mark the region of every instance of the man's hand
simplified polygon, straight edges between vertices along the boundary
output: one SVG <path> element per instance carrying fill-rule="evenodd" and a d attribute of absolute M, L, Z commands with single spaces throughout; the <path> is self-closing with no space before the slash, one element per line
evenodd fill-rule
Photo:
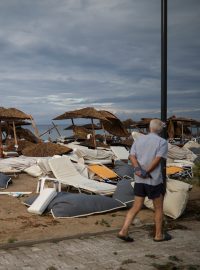
<path fill-rule="evenodd" d="M 149 173 L 146 172 L 146 171 L 139 167 L 136 167 L 135 170 L 135 174 L 139 177 L 144 178 L 142 179 L 149 178 L 150 177 Z"/>

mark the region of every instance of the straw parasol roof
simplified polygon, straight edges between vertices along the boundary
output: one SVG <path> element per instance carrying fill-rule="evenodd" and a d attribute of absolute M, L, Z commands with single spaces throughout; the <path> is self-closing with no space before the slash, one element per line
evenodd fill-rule
<path fill-rule="evenodd" d="M 47 157 L 51 156 L 64 154 L 68 153 L 72 151 L 72 149 L 71 149 L 66 146 L 60 145 L 49 142 L 47 143 L 41 143 L 35 144 L 31 146 L 29 146 L 22 150 L 22 154 L 25 156 L 38 157 Z"/>
<path fill-rule="evenodd" d="M 0 120 L 6 120 L 4 121 L 13 120 L 17 120 L 21 119 L 19 120 L 31 119 L 31 116 L 15 108 L 8 108 L 0 107 Z"/>
<path fill-rule="evenodd" d="M 194 119 L 190 118 L 181 117 L 177 117 L 173 115 L 174 116 L 169 117 L 168 120 L 168 121 L 177 122 L 183 123 L 182 124 L 187 126 L 192 125 L 200 126 L 200 122 Z"/>
<path fill-rule="evenodd" d="M 84 124 L 86 125 L 82 125 L 78 127 L 84 128 L 91 130 L 94 128 L 96 130 L 100 130 L 101 128 L 101 127 L 95 124 L 93 126 L 95 127 L 92 127 L 92 124 Z M 77 127 L 79 126 L 75 125 L 70 125 L 63 130 L 74 130 L 72 129 L 76 126 Z"/>
<path fill-rule="evenodd" d="M 128 131 L 126 129 L 121 121 L 113 114 L 107 111 L 101 110 L 100 112 L 109 120 L 101 120 L 102 125 L 105 130 L 111 134 L 115 136 L 124 137 L 128 137 L 129 135 Z"/>
<path fill-rule="evenodd" d="M 128 128 L 129 128 L 135 125 L 137 122 L 129 118 L 130 119 L 127 119 L 122 122 L 125 127 Z"/>
<path fill-rule="evenodd" d="M 103 116 L 101 112 L 92 107 L 87 107 L 82 109 L 66 112 L 64 114 L 60 115 L 53 119 L 54 120 L 62 120 L 67 119 L 82 118 L 93 119 L 106 120 L 105 116 Z"/>
<path fill-rule="evenodd" d="M 20 152 L 27 147 L 34 145 L 35 145 L 35 144 L 29 141 L 25 140 L 18 140 L 18 146 L 17 151 Z M 7 139 L 6 144 L 7 148 L 6 146 L 6 150 L 11 150 L 11 151 L 15 149 L 15 143 L 14 139 Z"/>
<path fill-rule="evenodd" d="M 87 139 L 87 135 L 92 133 L 91 132 L 91 131 L 83 127 L 79 126 L 74 126 L 73 129 L 75 137 L 79 139 Z"/>

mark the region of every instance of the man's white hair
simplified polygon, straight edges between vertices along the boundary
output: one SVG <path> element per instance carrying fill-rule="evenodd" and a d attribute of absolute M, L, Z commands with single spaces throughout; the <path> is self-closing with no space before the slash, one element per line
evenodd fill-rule
<path fill-rule="evenodd" d="M 157 119 L 152 119 L 150 122 L 150 131 L 153 132 L 157 133 L 157 134 L 161 133 L 162 129 L 163 131 L 164 124 L 161 120 Z"/>

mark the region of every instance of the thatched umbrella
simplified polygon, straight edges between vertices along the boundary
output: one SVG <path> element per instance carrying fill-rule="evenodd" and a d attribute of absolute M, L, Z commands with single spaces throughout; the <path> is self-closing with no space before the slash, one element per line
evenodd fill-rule
<path fill-rule="evenodd" d="M 92 130 L 94 127 L 95 130 L 99 130 L 102 128 L 99 126 L 94 124 L 92 128 L 92 124 L 87 124 L 79 126 L 79 127 L 85 128 L 89 130 Z M 64 130 L 73 130 L 74 125 L 69 125 L 68 127 L 64 128 Z M 76 124 L 75 126 L 77 127 Z"/>
<path fill-rule="evenodd" d="M 137 122 L 129 118 L 130 119 L 127 119 L 123 121 L 122 120 L 123 125 L 127 128 L 130 128 L 137 123 Z"/>
<path fill-rule="evenodd" d="M 49 142 L 47 143 L 40 143 L 32 145 L 27 147 L 22 150 L 22 154 L 26 156 L 39 157 L 47 157 L 51 156 L 64 154 L 68 153 L 72 151 L 72 149 L 71 149 L 66 146 L 60 145 Z"/>
<path fill-rule="evenodd" d="M 60 115 L 53 119 L 54 120 L 58 120 L 71 119 L 80 118 L 93 119 L 106 120 L 106 119 L 102 114 L 101 112 L 96 110 L 95 108 L 91 107 L 87 107 L 85 108 L 72 111 L 66 112 L 64 114 Z"/>
<path fill-rule="evenodd" d="M 31 119 L 31 116 L 15 108 L 8 108 L 0 107 L 0 155 L 2 158 L 3 154 L 2 136 L 1 123 L 1 121 L 5 121 L 12 122 L 14 135 L 15 143 L 17 146 L 17 139 L 16 134 L 15 123 L 13 123 L 17 120 L 22 120 Z"/>
<path fill-rule="evenodd" d="M 0 119 L 6 121 L 14 120 L 15 122 L 16 118 L 18 120 L 22 120 L 31 119 L 31 116 L 15 108 L 8 108 L 0 107 Z"/>
<path fill-rule="evenodd" d="M 96 145 L 95 137 L 94 122 L 93 120 L 95 119 L 102 120 L 106 121 L 107 119 L 101 112 L 92 107 L 87 107 L 85 108 L 72 111 L 66 112 L 64 114 L 60 115 L 53 119 L 54 120 L 58 120 L 71 119 L 73 127 L 74 125 L 75 127 L 73 119 L 78 118 L 82 118 L 91 119 L 92 128 L 94 140 L 94 145 Z"/>
<path fill-rule="evenodd" d="M 185 135 L 192 135 L 192 127 L 196 127 L 197 129 L 197 133 L 200 126 L 200 122 L 194 119 L 190 118 L 181 117 L 177 117 L 173 115 L 174 116 L 169 117 L 168 119 L 168 123 L 172 123 L 170 124 L 174 126 L 174 136 L 181 136 L 182 140 L 184 136 Z M 190 127 L 191 131 L 189 129 Z"/>
<path fill-rule="evenodd" d="M 124 137 L 128 137 L 129 135 L 128 131 L 126 129 L 121 121 L 113 114 L 107 111 L 101 110 L 100 112 L 108 119 L 106 120 L 101 120 L 102 127 L 111 134 L 115 136 Z"/>

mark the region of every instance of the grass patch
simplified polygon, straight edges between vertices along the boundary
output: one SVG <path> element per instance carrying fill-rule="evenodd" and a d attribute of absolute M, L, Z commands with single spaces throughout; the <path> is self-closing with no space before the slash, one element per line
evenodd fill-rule
<path fill-rule="evenodd" d="M 152 259 L 156 259 L 157 258 L 156 255 L 150 254 L 146 254 L 145 257 L 152 258 Z"/>
<path fill-rule="evenodd" d="M 172 262 L 168 262 L 165 264 L 161 264 L 153 263 L 152 266 L 157 270 L 200 270 L 200 265 L 178 265 Z"/>
<path fill-rule="evenodd" d="M 155 269 L 160 270 L 183 270 L 183 268 L 179 268 L 179 266 L 175 266 L 177 265 L 171 262 L 167 262 L 166 264 L 161 264 L 153 263 L 152 265 Z"/>
<path fill-rule="evenodd" d="M 111 226 L 109 223 L 109 222 L 102 218 L 100 221 L 96 221 L 95 224 L 95 225 L 99 225 L 108 227 L 112 227 Z"/>
<path fill-rule="evenodd" d="M 197 185 L 200 186 L 200 161 L 196 163 L 193 168 L 194 177 L 197 179 Z"/>
<path fill-rule="evenodd" d="M 127 259 L 123 261 L 122 261 L 121 265 L 125 265 L 133 263 L 134 263 L 136 262 L 131 259 Z"/>
<path fill-rule="evenodd" d="M 14 243 L 18 240 L 15 238 L 9 238 L 8 241 L 8 243 Z"/>
<path fill-rule="evenodd" d="M 46 269 L 48 270 L 57 270 L 57 268 L 53 266 L 51 266 Z"/>
<path fill-rule="evenodd" d="M 200 269 L 200 265 L 188 265 L 186 269 L 189 270 L 199 270 Z"/>
<path fill-rule="evenodd" d="M 175 262 L 181 262 L 183 261 L 176 256 L 169 256 L 168 259 Z"/>

